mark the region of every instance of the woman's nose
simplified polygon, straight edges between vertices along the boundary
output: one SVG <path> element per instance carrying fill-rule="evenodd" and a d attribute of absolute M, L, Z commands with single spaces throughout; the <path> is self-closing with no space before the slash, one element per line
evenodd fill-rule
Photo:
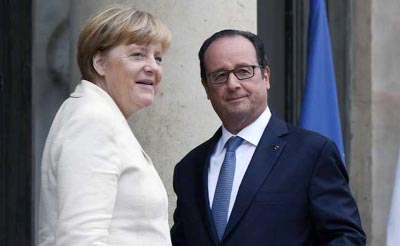
<path fill-rule="evenodd" d="M 144 67 L 145 70 L 149 72 L 154 72 L 160 69 L 160 65 L 155 58 L 148 58 L 147 60 L 146 58 L 146 63 Z"/>

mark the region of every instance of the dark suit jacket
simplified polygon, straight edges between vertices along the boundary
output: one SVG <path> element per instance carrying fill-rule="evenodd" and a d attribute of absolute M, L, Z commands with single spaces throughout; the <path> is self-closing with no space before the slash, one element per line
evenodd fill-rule
<path fill-rule="evenodd" d="M 284 246 L 311 245 L 365 245 L 366 238 L 362 228 L 357 207 L 348 187 L 348 176 L 335 144 L 323 136 L 287 124 L 272 116 L 255 151 L 241 184 L 222 241 L 219 242 L 213 221 L 208 196 L 208 186 L 207 175 L 210 156 L 221 135 L 221 129 L 210 139 L 193 150 L 176 165 L 174 173 L 174 189 L 177 195 L 177 205 L 174 215 L 174 224 L 171 231 L 173 245 L 196 246 L 221 245 L 237 246 L 280 245 Z"/>

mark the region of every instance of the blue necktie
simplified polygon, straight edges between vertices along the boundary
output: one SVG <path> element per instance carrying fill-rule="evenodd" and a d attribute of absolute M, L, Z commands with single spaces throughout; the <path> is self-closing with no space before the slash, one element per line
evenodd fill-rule
<path fill-rule="evenodd" d="M 214 219 L 215 224 L 219 239 L 221 240 L 223 235 L 224 234 L 228 219 L 228 212 L 230 201 L 231 193 L 235 171 L 236 160 L 235 151 L 239 147 L 243 140 L 242 138 L 238 137 L 231 137 L 227 142 L 225 146 L 226 150 L 225 157 L 221 167 L 215 192 L 212 207 L 212 212 Z"/>

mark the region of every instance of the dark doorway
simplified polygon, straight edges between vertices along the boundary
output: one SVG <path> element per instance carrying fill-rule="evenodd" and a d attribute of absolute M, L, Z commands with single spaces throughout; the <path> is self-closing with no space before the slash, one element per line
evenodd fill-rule
<path fill-rule="evenodd" d="M 265 45 L 271 71 L 271 88 L 268 95 L 268 100 L 271 111 L 288 122 L 296 125 L 300 114 L 302 94 L 305 76 L 306 66 L 307 41 L 309 6 L 309 0 L 304 1 L 292 0 L 279 1 L 271 0 L 258 0 L 258 4 L 257 8 L 258 12 L 258 34 L 262 39 Z M 349 50 L 350 36 L 350 2 L 346 0 L 338 0 L 334 1 L 326 1 L 328 19 L 329 23 L 331 40 L 338 94 L 339 106 L 340 111 L 345 152 L 349 157 L 350 127 L 349 115 L 350 103 L 349 93 L 350 89 L 350 54 Z M 349 160 L 345 162 L 349 165 Z"/>
<path fill-rule="evenodd" d="M 6 0 L 0 2 L 0 246 L 24 246 L 32 244 L 32 186 L 31 105 L 31 33 L 32 28 L 31 1 L 17 0 Z"/>

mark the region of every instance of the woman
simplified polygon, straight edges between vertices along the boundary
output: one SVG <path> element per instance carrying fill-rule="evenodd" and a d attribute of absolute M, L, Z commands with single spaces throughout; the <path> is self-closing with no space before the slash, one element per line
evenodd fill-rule
<path fill-rule="evenodd" d="M 170 45 L 171 34 L 167 27 L 158 19 L 147 13 L 139 11 L 131 7 L 113 7 L 89 19 L 81 31 L 78 43 L 78 63 L 82 76 L 82 80 L 67 100 L 63 103 L 54 120 L 47 139 L 42 162 L 42 177 L 39 240 L 41 246 L 46 245 L 86 246 L 93 245 L 133 245 L 148 246 L 170 245 L 166 191 L 150 159 L 143 150 L 128 126 L 127 118 L 142 108 L 151 104 L 162 77 L 161 58 Z"/>

